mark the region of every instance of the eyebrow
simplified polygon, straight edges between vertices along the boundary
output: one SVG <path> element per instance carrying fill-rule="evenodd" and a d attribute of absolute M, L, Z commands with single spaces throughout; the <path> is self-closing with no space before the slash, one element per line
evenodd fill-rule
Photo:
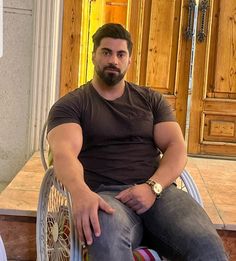
<path fill-rule="evenodd" d="M 100 49 L 103 51 L 107 51 L 111 53 L 113 52 L 111 49 L 104 47 Z M 128 52 L 124 50 L 121 50 L 117 51 L 117 53 L 128 53 Z"/>
<path fill-rule="evenodd" d="M 104 48 L 106 47 L 100 49 L 103 51 L 113 52 L 112 51 L 112 50 L 108 48 Z"/>

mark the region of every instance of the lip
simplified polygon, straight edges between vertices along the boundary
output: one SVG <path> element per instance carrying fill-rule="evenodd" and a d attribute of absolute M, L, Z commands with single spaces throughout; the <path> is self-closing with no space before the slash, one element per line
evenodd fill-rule
<path fill-rule="evenodd" d="M 108 67 L 104 69 L 106 70 L 104 71 L 114 72 L 118 72 L 119 74 L 119 69 L 115 68 Z"/>

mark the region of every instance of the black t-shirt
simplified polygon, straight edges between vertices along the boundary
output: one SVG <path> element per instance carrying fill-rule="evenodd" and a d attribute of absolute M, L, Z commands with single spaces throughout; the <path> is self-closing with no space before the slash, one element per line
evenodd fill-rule
<path fill-rule="evenodd" d="M 58 100 L 50 110 L 48 122 L 48 132 L 55 127 L 64 123 L 77 123 L 82 127 L 83 135 L 83 145 L 78 158 L 81 162 L 84 168 L 85 180 L 91 189 L 95 190 L 100 184 L 113 185 L 142 183 L 152 176 L 158 166 L 160 152 L 156 146 L 153 139 L 153 131 L 154 125 L 160 122 L 171 121 L 175 121 L 171 108 L 162 95 L 146 87 L 140 87 L 131 83 L 126 82 L 124 94 L 115 100 L 111 101 L 107 100 L 100 96 L 90 82 L 73 91 Z"/>

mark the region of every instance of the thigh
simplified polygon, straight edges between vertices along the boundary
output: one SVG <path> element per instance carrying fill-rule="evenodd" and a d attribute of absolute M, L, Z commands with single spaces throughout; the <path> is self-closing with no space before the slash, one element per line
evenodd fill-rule
<path fill-rule="evenodd" d="M 132 250 L 138 247 L 141 241 L 143 234 L 143 227 L 141 218 L 129 208 L 122 203 L 113 197 L 119 192 L 103 191 L 98 193 L 103 199 L 115 209 L 114 213 L 110 215 L 100 210 L 99 213 L 99 220 L 101 228 L 101 233 L 100 237 L 94 237 L 94 243 L 88 247 L 89 260 L 101 260 L 99 261 L 114 260 L 121 261 L 125 260 L 129 261 L 133 260 L 133 255 Z"/>
<path fill-rule="evenodd" d="M 158 198 L 152 207 L 148 211 L 141 215 L 145 229 L 145 234 L 150 244 L 165 256 L 173 260 L 227 260 L 224 251 L 221 241 L 212 223 L 202 207 L 187 193 L 177 189 L 175 185 L 172 185 L 164 191 L 160 198 Z M 199 255 L 207 255 L 207 249 L 210 249 L 209 252 L 215 252 L 220 255 L 219 259 L 215 258 L 211 259 L 210 253 L 209 256 L 210 259 L 199 259 Z"/>
<path fill-rule="evenodd" d="M 115 194 L 116 196 L 118 192 L 104 191 L 98 193 L 111 207 L 115 209 L 115 212 L 111 215 L 106 214 L 104 211 L 99 211 L 99 219 L 102 229 L 108 234 L 110 234 L 113 239 L 115 238 L 114 233 L 119 234 L 123 233 L 123 237 L 124 235 L 130 243 L 133 249 L 139 246 L 142 239 L 143 233 L 143 228 L 142 219 L 135 212 L 115 198 Z"/>

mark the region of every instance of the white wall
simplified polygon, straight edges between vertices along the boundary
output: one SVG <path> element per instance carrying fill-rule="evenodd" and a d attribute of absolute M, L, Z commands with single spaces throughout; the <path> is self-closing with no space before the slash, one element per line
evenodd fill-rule
<path fill-rule="evenodd" d="M 3 0 L 3 57 L 0 58 L 0 182 L 9 182 L 22 167 L 27 159 L 28 125 L 30 105 L 29 101 L 30 97 L 30 93 L 32 65 L 33 28 L 33 16 L 34 0 Z"/>

